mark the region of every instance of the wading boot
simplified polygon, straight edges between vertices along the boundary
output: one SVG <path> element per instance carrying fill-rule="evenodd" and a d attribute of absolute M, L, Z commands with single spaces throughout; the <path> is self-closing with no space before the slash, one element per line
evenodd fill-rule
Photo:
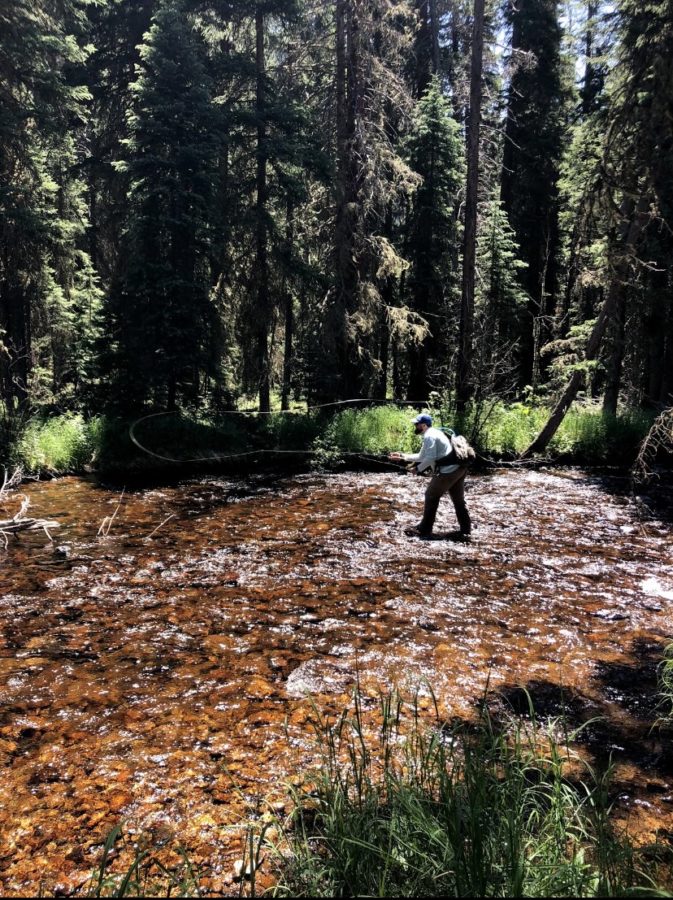
<path fill-rule="evenodd" d="M 407 528 L 403 531 L 405 535 L 411 537 L 418 537 L 427 539 L 432 537 L 432 530 L 422 529 L 418 526 Z"/>

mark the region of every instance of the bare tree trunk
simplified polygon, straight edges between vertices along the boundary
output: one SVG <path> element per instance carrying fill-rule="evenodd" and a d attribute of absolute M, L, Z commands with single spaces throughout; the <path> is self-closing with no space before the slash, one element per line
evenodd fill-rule
<path fill-rule="evenodd" d="M 659 401 L 670 406 L 673 405 L 673 299 L 669 295 L 666 333 L 663 360 L 662 384 L 659 399 Z"/>
<path fill-rule="evenodd" d="M 641 198 L 636 209 L 631 214 L 630 222 L 624 224 L 625 233 L 622 244 L 622 252 L 616 261 L 609 289 L 595 325 L 589 338 L 585 353 L 585 361 L 596 360 L 608 322 L 613 320 L 624 290 L 635 247 L 645 224 L 648 219 L 649 201 L 645 198 Z M 541 432 L 521 456 L 522 460 L 529 458 L 534 454 L 543 452 L 554 436 L 582 385 L 583 373 L 577 369 L 573 373 L 562 395 Z M 622 211 L 626 216 L 629 204 L 625 202 L 622 206 Z"/>
<path fill-rule="evenodd" d="M 457 411 L 464 412 L 472 392 L 471 378 L 474 319 L 474 301 L 478 189 L 479 179 L 479 139 L 482 93 L 482 74 L 485 6 L 484 0 L 474 0 L 474 14 L 471 69 L 470 106 L 467 155 L 468 163 L 464 241 L 464 252 L 458 366 L 456 383 Z"/>
<path fill-rule="evenodd" d="M 0 266 L 3 276 L 0 280 L 0 380 L 1 398 L 6 404 L 7 412 L 11 415 L 22 411 L 28 406 L 28 382 L 31 370 L 32 354 L 32 346 L 31 307 L 28 286 L 21 281 L 17 268 L 19 253 L 17 249 L 8 247 L 3 253 Z"/>
<path fill-rule="evenodd" d="M 259 382 L 259 411 L 270 412 L 270 379 L 269 334 L 270 304 L 269 289 L 267 217 L 267 168 L 265 79 L 264 14 L 262 6 L 258 4 L 256 8 L 256 103 L 257 125 L 257 177 L 256 181 L 257 193 L 256 209 L 257 223 L 256 243 L 257 317 L 257 350 L 259 358 L 260 375 Z"/>
<path fill-rule="evenodd" d="M 293 357 L 294 313 L 292 292 L 287 285 L 287 279 L 285 276 L 283 294 L 285 305 L 284 352 L 283 363 L 283 375 L 281 405 L 281 410 L 288 410 L 290 393 Z M 287 266 L 290 262 L 293 243 L 293 216 L 294 212 L 292 200 L 288 196 L 286 211 L 286 252 Z"/>
<path fill-rule="evenodd" d="M 621 387 L 623 362 L 625 347 L 625 329 L 626 301 L 624 290 L 618 292 L 614 313 L 613 339 L 607 364 L 607 377 L 603 403 L 603 412 L 612 415 L 616 415 L 618 406 L 619 395 Z"/>
<path fill-rule="evenodd" d="M 458 101 L 459 94 L 458 89 L 458 83 L 459 77 L 458 72 L 457 61 L 459 58 L 460 48 L 459 29 L 458 20 L 459 12 L 457 0 L 448 0 L 447 7 L 450 14 L 451 23 L 450 30 L 450 39 L 448 57 L 447 75 L 451 90 L 451 95 L 453 99 L 454 115 L 459 122 L 463 121 L 465 112 L 462 106 Z M 439 62 L 439 49 L 437 46 L 437 57 Z M 438 20 L 435 20 L 438 31 Z"/>
<path fill-rule="evenodd" d="M 593 62 L 594 54 L 593 42 L 595 25 L 594 20 L 598 11 L 598 5 L 597 0 L 588 0 L 587 5 L 587 25 L 585 37 L 585 71 L 583 85 L 581 90 L 582 106 L 582 111 L 584 115 L 589 115 L 593 107 L 595 96 L 596 87 L 594 83 L 595 67 Z"/>
<path fill-rule="evenodd" d="M 440 53 L 439 44 L 439 24 L 437 6 L 437 0 L 429 0 L 431 49 L 432 74 L 436 75 L 439 70 Z"/>
<path fill-rule="evenodd" d="M 329 351 L 326 355 L 323 393 L 343 399 L 353 396 L 360 391 L 359 371 L 352 337 L 349 332 L 350 316 L 357 309 L 360 273 L 359 266 L 358 232 L 361 209 L 360 184 L 362 162 L 357 133 L 357 123 L 363 112 L 363 98 L 360 68 L 360 24 L 356 0 L 337 0 L 336 17 L 336 44 L 337 158 L 336 215 L 334 241 L 335 284 L 331 292 L 330 317 L 326 323 L 326 335 Z"/>
<path fill-rule="evenodd" d="M 347 82 L 348 72 L 347 47 L 347 10 L 350 0 L 336 0 L 336 60 L 335 81 L 336 103 L 336 146 L 337 166 L 336 189 L 336 211 L 334 241 L 334 255 L 335 283 L 331 291 L 329 319 L 324 328 L 325 348 L 319 392 L 319 399 L 333 400 L 335 396 L 345 397 L 343 381 L 348 351 L 347 338 L 348 300 L 347 296 L 352 264 L 352 236 L 349 225 L 349 122 Z"/>

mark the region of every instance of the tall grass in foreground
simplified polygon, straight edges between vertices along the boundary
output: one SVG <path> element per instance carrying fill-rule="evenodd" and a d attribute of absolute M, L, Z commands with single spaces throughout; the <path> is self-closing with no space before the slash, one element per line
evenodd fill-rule
<path fill-rule="evenodd" d="M 664 654 L 664 658 L 660 665 L 659 674 L 661 705 L 663 712 L 662 721 L 667 724 L 673 726 L 673 643 L 666 647 Z"/>
<path fill-rule="evenodd" d="M 145 840 L 134 846 L 132 862 L 126 870 L 119 874 L 112 874 L 109 870 L 109 863 L 119 843 L 125 844 L 128 840 L 123 833 L 122 826 L 118 825 L 108 834 L 103 850 L 100 866 L 93 872 L 89 881 L 84 885 L 83 896 L 91 898 L 110 897 L 159 897 L 163 896 L 192 897 L 202 896 L 199 884 L 199 874 L 192 865 L 185 851 L 180 847 L 172 854 L 179 857 L 179 863 L 160 860 L 158 851 L 162 848 L 152 846 Z"/>
<path fill-rule="evenodd" d="M 637 848 L 613 826 L 608 795 L 609 773 L 597 774 L 568 749 L 574 734 L 561 739 L 563 720 L 541 726 L 534 719 L 511 718 L 498 728 L 485 710 L 476 722 L 445 723 L 436 712 L 432 723 L 419 713 L 418 698 L 406 706 L 396 694 L 381 695 L 374 725 L 365 724 L 364 698 L 356 691 L 352 706 L 331 722 L 313 710 L 320 766 L 292 791 L 293 810 L 284 822 L 254 803 L 255 812 L 247 828 L 244 855 L 229 891 L 240 897 L 268 896 L 377 897 L 449 896 L 454 897 L 519 897 L 673 896 L 654 886 L 656 860 L 665 861 L 665 851 L 657 846 Z M 87 897 L 207 896 L 203 875 L 182 848 L 140 839 L 130 845 L 119 825 L 109 835 L 98 867 L 82 890 Z M 127 860 L 121 869 L 111 861 L 119 850 Z"/>
<path fill-rule="evenodd" d="M 323 764 L 308 798 L 298 796 L 289 840 L 292 853 L 285 857 L 277 893 L 284 896 L 398 896 L 505 897 L 520 896 L 583 897 L 624 895 L 639 886 L 650 895 L 655 888 L 639 867 L 633 846 L 611 826 L 606 777 L 596 774 L 553 738 L 552 730 L 512 720 L 505 732 L 496 729 L 485 712 L 476 724 L 424 726 L 414 705 L 408 725 L 403 724 L 402 703 L 392 695 L 381 699 L 381 729 L 373 739 L 363 725 L 362 699 L 356 694 L 353 708 L 331 725 L 318 715 L 315 724 Z"/>

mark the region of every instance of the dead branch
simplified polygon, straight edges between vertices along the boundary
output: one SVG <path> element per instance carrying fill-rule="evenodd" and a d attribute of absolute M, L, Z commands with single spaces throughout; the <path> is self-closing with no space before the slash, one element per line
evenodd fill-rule
<path fill-rule="evenodd" d="M 21 483 L 22 479 L 22 472 L 20 468 L 16 468 L 11 475 L 5 467 L 4 472 L 2 485 L 0 487 L 0 501 L 4 500 L 7 494 Z"/>
<path fill-rule="evenodd" d="M 660 452 L 673 452 L 673 407 L 669 407 L 657 417 L 642 443 L 637 457 L 632 469 L 632 477 L 636 483 L 645 484 L 652 479 L 656 460 Z"/>
<path fill-rule="evenodd" d="M 104 517 L 97 533 L 97 537 L 106 537 L 108 536 L 113 523 L 120 509 L 124 497 L 125 489 L 123 489 L 117 505 L 112 515 Z"/>
<path fill-rule="evenodd" d="M 36 518 L 27 516 L 26 513 L 30 505 L 30 500 L 25 495 L 21 495 L 21 501 L 19 509 L 10 518 L 0 519 L 0 539 L 7 550 L 9 535 L 25 531 L 43 530 L 51 542 L 50 530 L 60 527 L 59 523 L 55 521 Z M 2 485 L 0 487 L 0 503 L 5 504 L 9 498 L 10 492 L 20 484 L 22 477 L 21 469 L 17 469 L 10 475 L 5 468 Z"/>

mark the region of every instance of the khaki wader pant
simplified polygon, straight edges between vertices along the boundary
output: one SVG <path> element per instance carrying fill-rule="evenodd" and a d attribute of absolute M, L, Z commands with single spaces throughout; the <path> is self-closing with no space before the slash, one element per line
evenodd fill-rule
<path fill-rule="evenodd" d="M 448 491 L 453 502 L 461 533 L 466 535 L 471 533 L 471 520 L 465 503 L 464 492 L 465 479 L 467 471 L 467 467 L 461 467 L 449 474 L 433 474 L 425 493 L 425 501 L 423 517 L 418 527 L 419 532 L 432 532 L 440 500 Z"/>

